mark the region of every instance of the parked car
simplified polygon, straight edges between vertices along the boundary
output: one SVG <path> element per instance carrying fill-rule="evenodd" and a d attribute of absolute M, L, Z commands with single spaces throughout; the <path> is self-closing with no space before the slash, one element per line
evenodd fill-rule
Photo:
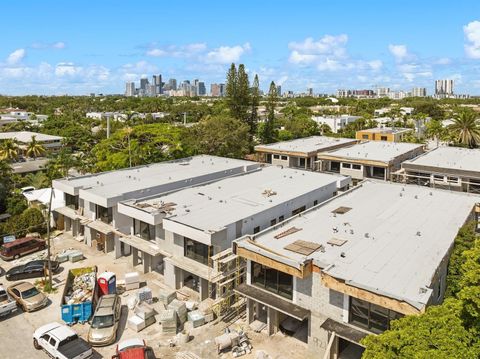
<path fill-rule="evenodd" d="M 67 326 L 54 322 L 45 325 L 34 331 L 33 338 L 33 344 L 36 350 L 44 350 L 50 357 L 58 359 L 84 359 L 92 357 L 93 351 L 90 345 L 86 341 L 79 337 L 75 331 Z"/>
<path fill-rule="evenodd" d="M 20 256 L 42 250 L 46 249 L 46 243 L 43 239 L 28 237 L 24 237 L 11 242 L 5 243 L 1 246 L 0 251 L 0 257 L 4 260 L 10 260 L 19 258 Z"/>
<path fill-rule="evenodd" d="M 15 301 L 10 296 L 1 284 L 0 286 L 0 317 L 6 316 L 16 311 L 17 309 L 17 305 Z"/>
<path fill-rule="evenodd" d="M 89 322 L 91 326 L 88 333 L 88 342 L 94 346 L 100 346 L 112 344 L 116 339 L 116 335 L 121 315 L 121 298 L 116 294 L 108 294 L 100 297 L 95 312 L 92 318 Z"/>
<path fill-rule="evenodd" d="M 7 271 L 5 276 L 8 281 L 13 281 L 22 279 L 31 278 L 43 277 L 48 269 L 48 260 L 34 260 L 22 265 L 20 265 L 13 267 Z M 58 271 L 59 267 L 59 262 L 55 261 L 51 261 L 52 272 Z"/>
<path fill-rule="evenodd" d="M 42 293 L 33 285 L 30 283 L 22 281 L 12 285 L 7 288 L 7 292 L 16 302 L 24 311 L 29 312 L 42 308 L 46 306 L 48 302 L 48 298 Z"/>
<path fill-rule="evenodd" d="M 145 341 L 141 339 L 133 338 L 134 339 L 129 339 L 118 343 L 116 347 L 116 354 L 112 356 L 112 359 L 147 359 L 154 358 L 153 350 L 145 345 Z"/>

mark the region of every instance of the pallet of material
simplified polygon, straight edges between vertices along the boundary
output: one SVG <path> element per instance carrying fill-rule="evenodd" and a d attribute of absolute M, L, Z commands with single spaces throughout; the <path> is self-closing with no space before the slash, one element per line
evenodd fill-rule
<path fill-rule="evenodd" d="M 195 310 L 188 313 L 188 321 L 192 323 L 193 328 L 195 328 L 201 326 L 205 324 L 205 319 L 203 315 L 199 310 Z"/>
<path fill-rule="evenodd" d="M 159 321 L 162 327 L 162 333 L 169 333 L 176 334 L 177 326 L 177 315 L 174 309 L 168 309 L 160 313 L 159 317 Z"/>
<path fill-rule="evenodd" d="M 142 303 L 137 304 L 134 310 L 135 315 L 136 315 L 144 320 L 148 319 L 155 316 L 156 312 L 151 306 L 146 303 L 142 302 Z"/>
<path fill-rule="evenodd" d="M 167 308 L 170 309 L 175 310 L 176 313 L 180 324 L 184 324 L 187 320 L 187 311 L 186 307 L 185 302 L 176 299 L 174 300 L 168 304 Z"/>
<path fill-rule="evenodd" d="M 165 289 L 161 289 L 158 296 L 159 301 L 165 305 L 167 305 L 175 299 L 177 299 L 177 294 L 175 290 Z"/>

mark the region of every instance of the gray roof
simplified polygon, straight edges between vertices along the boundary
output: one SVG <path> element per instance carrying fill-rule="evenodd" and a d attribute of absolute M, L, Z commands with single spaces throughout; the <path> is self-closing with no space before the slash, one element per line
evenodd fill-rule
<path fill-rule="evenodd" d="M 323 155 L 330 156 L 334 156 L 340 158 L 360 160 L 371 160 L 385 162 L 389 162 L 395 159 L 396 157 L 401 156 L 413 150 L 422 148 L 425 145 L 399 142 L 377 141 L 366 141 L 352 146 L 350 147 L 342 148 L 332 151 L 319 154 L 319 158 Z"/>
<path fill-rule="evenodd" d="M 128 193 L 143 192 L 137 197 L 143 197 L 186 186 L 193 184 L 194 180 L 204 178 L 204 182 L 210 180 L 209 175 L 215 173 L 224 177 L 248 170 L 258 168 L 259 164 L 254 162 L 206 155 L 201 155 L 173 161 L 164 162 L 89 175 L 53 181 L 53 186 L 67 193 L 85 195 L 93 195 L 97 198 L 110 199 L 115 198 L 120 200 L 132 198 Z M 155 188 L 161 192 L 155 192 Z"/>
<path fill-rule="evenodd" d="M 270 151 L 281 152 L 288 152 L 309 153 L 323 151 L 327 151 L 338 146 L 345 145 L 345 146 L 354 144 L 359 141 L 354 139 L 329 137 L 323 136 L 313 136 L 309 137 L 263 145 L 254 146 L 256 151 L 262 151 L 266 152 Z"/>
<path fill-rule="evenodd" d="M 124 203 L 139 209 L 154 214 L 165 204 L 171 203 L 175 204 L 165 218 L 200 230 L 213 232 L 222 230 L 228 225 L 252 216 L 289 201 L 317 190 L 330 184 L 335 192 L 337 180 L 347 178 L 343 176 L 272 166 L 267 166 L 260 171 L 220 180 L 214 183 L 185 189 L 173 193 L 144 200 L 132 201 Z"/>
<path fill-rule="evenodd" d="M 25 143 L 30 143 L 32 136 L 36 136 L 36 140 L 40 142 L 51 141 L 62 141 L 63 137 L 32 132 L 26 131 L 20 131 L 16 132 L 6 132 L 0 133 L 0 140 L 11 139 L 16 139 L 20 142 Z"/>
<path fill-rule="evenodd" d="M 480 173 L 480 149 L 471 149 L 456 147 L 439 147 L 420 156 L 412 160 L 404 162 L 407 164 L 411 164 L 419 166 L 433 167 L 439 170 L 446 169 L 468 171 Z"/>
<path fill-rule="evenodd" d="M 239 239 L 238 245 L 297 268 L 303 263 L 311 259 L 329 275 L 343 280 L 348 284 L 407 302 L 420 309 L 426 305 L 432 292 L 431 285 L 434 274 L 449 250 L 460 227 L 464 224 L 476 203 L 480 202 L 480 196 L 463 193 L 457 193 L 411 185 L 369 181 L 364 182 L 359 186 L 282 223 L 252 236 Z M 318 250 L 307 256 L 284 249 L 288 244 L 300 240 L 321 244 L 325 251 Z M 294 226 L 302 230 L 276 240 L 274 236 Z M 332 211 L 342 206 L 351 208 L 347 213 L 334 215 Z M 342 246 L 326 244 L 331 239 L 346 240 Z"/>

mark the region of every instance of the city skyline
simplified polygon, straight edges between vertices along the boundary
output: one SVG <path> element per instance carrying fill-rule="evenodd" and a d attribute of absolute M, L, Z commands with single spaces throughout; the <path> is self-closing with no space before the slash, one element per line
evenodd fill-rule
<path fill-rule="evenodd" d="M 128 3 L 119 8 L 111 1 L 79 3 L 66 9 L 54 1 L 36 2 L 26 1 L 21 4 L 2 4 L 3 13 L 21 14 L 22 21 L 13 16 L 4 18 L 4 31 L 0 38 L 3 44 L 0 55 L 0 93 L 9 95 L 38 94 L 56 94 L 123 93 L 127 82 L 158 73 L 165 79 L 174 78 L 181 82 L 186 79 L 202 79 L 209 90 L 211 83 L 224 83 L 227 69 L 231 62 L 244 63 L 252 80 L 254 73 L 259 75 L 261 88 L 265 91 L 272 80 L 285 91 L 305 92 L 310 87 L 316 93 L 334 93 L 339 89 L 373 89 L 387 86 L 394 91 L 425 87 L 433 95 L 435 79 L 454 79 L 456 93 L 480 94 L 480 19 L 474 15 L 480 10 L 480 4 L 463 1 L 453 3 L 442 1 L 433 6 L 408 1 L 397 4 L 388 4 L 378 1 L 359 3 L 348 1 L 338 4 L 323 2 L 303 1 L 283 6 L 273 6 L 269 1 L 259 4 L 247 1 L 240 4 L 200 4 L 189 2 L 162 7 L 161 3 Z M 160 22 L 153 24 L 150 15 L 156 13 Z M 240 10 L 247 21 L 239 20 Z M 42 22 L 55 26 L 38 26 Z"/>

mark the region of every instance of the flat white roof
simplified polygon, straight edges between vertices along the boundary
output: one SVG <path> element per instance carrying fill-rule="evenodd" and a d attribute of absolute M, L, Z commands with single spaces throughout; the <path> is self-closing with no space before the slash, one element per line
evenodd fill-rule
<path fill-rule="evenodd" d="M 385 134 L 395 134 L 404 132 L 413 131 L 414 130 L 410 128 L 390 127 L 375 127 L 377 128 L 373 128 L 357 131 L 360 132 L 367 132 Z M 378 119 L 373 119 L 376 120 Z"/>
<path fill-rule="evenodd" d="M 71 194 L 76 193 L 80 190 L 106 199 L 120 197 L 128 193 L 145 190 L 142 197 L 148 196 L 150 189 L 165 186 L 165 190 L 170 190 L 191 185 L 194 179 L 204 177 L 206 181 L 219 178 L 208 178 L 213 173 L 221 173 L 222 177 L 245 171 L 249 171 L 259 167 L 258 163 L 248 161 L 205 155 L 201 155 L 173 161 L 164 162 L 89 175 L 53 181 L 54 187 Z M 150 192 L 151 196 L 159 192 Z M 170 184 L 172 188 L 167 188 Z M 130 199 L 127 197 L 122 199 Z"/>
<path fill-rule="evenodd" d="M 228 225 L 252 216 L 256 214 L 322 188 L 325 190 L 330 184 L 335 192 L 338 179 L 343 179 L 347 177 L 274 166 L 266 166 L 260 171 L 220 180 L 214 183 L 185 189 L 173 193 L 144 200 L 124 202 L 125 204 L 153 214 L 158 212 L 163 205 L 169 203 L 173 204 L 167 213 L 165 218 L 203 231 L 217 232 L 223 229 Z"/>
<path fill-rule="evenodd" d="M 477 172 L 480 176 L 480 149 L 470 149 L 458 147 L 439 147 L 420 156 L 410 161 L 406 161 L 405 164 L 411 164 L 419 166 L 425 166 L 438 168 L 439 172 L 443 169 L 457 170 Z"/>
<path fill-rule="evenodd" d="M 36 136 L 36 140 L 40 142 L 49 141 L 60 141 L 64 137 L 45 134 L 26 131 L 19 131 L 17 132 L 6 132 L 0 133 L 0 140 L 11 139 L 16 139 L 20 142 L 25 143 L 30 143 L 32 136 Z"/>
<path fill-rule="evenodd" d="M 340 158 L 360 160 L 371 160 L 385 162 L 391 161 L 398 157 L 418 148 L 422 148 L 423 144 L 416 144 L 399 142 L 377 141 L 368 141 L 353 145 L 350 147 L 342 148 L 328 152 L 320 153 L 319 158 L 323 155 L 330 156 L 334 156 Z"/>
<path fill-rule="evenodd" d="M 263 145 L 254 146 L 256 151 L 262 151 L 266 152 L 270 151 L 281 152 L 288 152 L 309 153 L 313 152 L 326 151 L 336 146 L 347 145 L 352 145 L 359 141 L 354 139 L 329 137 L 323 136 L 313 136 L 309 137 Z"/>
<path fill-rule="evenodd" d="M 464 224 L 476 203 L 480 202 L 480 196 L 463 193 L 457 193 L 411 185 L 370 181 L 369 180 L 354 188 L 280 224 L 252 236 L 244 237 L 238 241 L 238 246 L 243 247 L 292 266 L 299 268 L 301 264 L 311 259 L 326 273 L 351 285 L 407 302 L 420 309 L 426 305 L 432 292 L 430 287 L 434 275 L 442 260 L 447 254 L 460 227 Z M 297 240 L 301 240 L 319 244 L 323 247 L 306 256 L 284 248 Z M 276 239 L 275 236 L 294 226 L 298 228 L 298 232 Z M 345 241 L 342 246 L 327 244 L 332 238 Z M 351 208 L 345 214 L 336 214 L 332 212 L 340 207 Z"/>

